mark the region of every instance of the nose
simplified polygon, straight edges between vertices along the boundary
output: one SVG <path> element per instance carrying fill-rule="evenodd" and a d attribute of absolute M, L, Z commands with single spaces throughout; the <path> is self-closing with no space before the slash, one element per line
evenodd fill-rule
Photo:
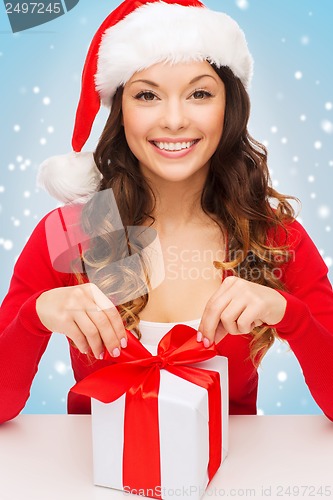
<path fill-rule="evenodd" d="M 161 117 L 161 126 L 172 131 L 176 131 L 187 127 L 190 121 L 188 115 L 186 111 L 186 107 L 179 99 L 176 98 L 167 100 L 163 107 Z"/>

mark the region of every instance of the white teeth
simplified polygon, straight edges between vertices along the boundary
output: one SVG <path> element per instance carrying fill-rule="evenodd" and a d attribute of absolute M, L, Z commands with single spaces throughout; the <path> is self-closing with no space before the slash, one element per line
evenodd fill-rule
<path fill-rule="evenodd" d="M 162 150 L 175 151 L 179 151 L 183 149 L 187 149 L 191 147 L 196 141 L 192 141 L 190 142 L 182 142 L 172 143 L 154 142 L 154 143 L 158 148 Z"/>

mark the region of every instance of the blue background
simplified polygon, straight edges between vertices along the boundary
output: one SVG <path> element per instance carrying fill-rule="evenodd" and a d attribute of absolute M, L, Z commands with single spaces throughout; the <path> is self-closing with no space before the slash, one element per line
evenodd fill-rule
<path fill-rule="evenodd" d="M 245 31 L 250 49 L 255 59 L 255 71 L 251 89 L 252 113 L 249 130 L 254 137 L 268 146 L 270 170 L 274 186 L 282 193 L 295 195 L 302 200 L 302 209 L 299 219 L 317 245 L 330 270 L 330 278 L 332 282 L 332 240 L 333 132 L 333 31 L 331 25 L 333 17 L 333 0 L 214 0 L 207 0 L 205 5 L 216 10 L 222 10 L 234 17 Z M 0 299 L 6 294 L 14 263 L 37 221 L 46 213 L 57 206 L 57 202 L 34 186 L 38 165 L 49 156 L 69 152 L 74 117 L 79 94 L 81 70 L 90 41 L 101 22 L 119 3 L 113 0 L 81 0 L 72 11 L 47 24 L 16 34 L 12 34 L 3 3 L 0 4 L 0 72 L 1 125 L 0 204 L 0 254 L 1 270 Z M 286 344 L 276 342 L 265 358 L 259 372 L 260 376 L 258 407 L 262 414 L 290 414 L 321 413 L 307 389 L 298 363 Z M 74 382 L 71 370 L 66 339 L 58 334 L 54 334 L 41 361 L 24 413 L 65 413 L 67 392 Z M 103 109 L 98 117 L 85 149 L 93 151 L 107 114 Z"/>

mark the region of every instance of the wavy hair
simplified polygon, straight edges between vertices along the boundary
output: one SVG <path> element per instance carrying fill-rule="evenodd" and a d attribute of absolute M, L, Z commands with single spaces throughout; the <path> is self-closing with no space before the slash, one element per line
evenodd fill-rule
<path fill-rule="evenodd" d="M 224 273 L 233 275 L 278 290 L 285 290 L 278 271 L 281 265 L 289 260 L 291 256 L 287 245 L 275 246 L 274 241 L 267 242 L 268 230 L 284 229 L 287 239 L 287 229 L 284 222 L 295 220 L 295 212 L 288 199 L 299 201 L 296 197 L 281 194 L 272 188 L 267 162 L 267 149 L 251 137 L 247 129 L 250 112 L 249 96 L 240 80 L 226 67 L 219 68 L 211 65 L 224 83 L 226 92 L 226 105 L 222 138 L 211 160 L 209 171 L 201 195 L 201 208 L 210 218 L 213 213 L 214 220 L 228 236 L 228 257 L 224 262 L 214 261 L 213 265 Z M 111 264 L 135 253 L 139 255 L 144 246 L 140 231 L 130 238 L 125 228 L 141 225 L 149 219 L 154 223 L 153 212 L 156 201 L 152 190 L 141 173 L 137 159 L 128 147 L 122 123 L 122 101 L 123 87 L 119 87 L 114 97 L 111 111 L 94 154 L 94 160 L 102 175 L 99 191 L 112 190 L 124 227 L 124 232 L 115 231 L 112 222 L 113 199 L 106 197 L 101 204 L 97 195 L 88 201 L 82 211 L 82 224 L 85 231 L 93 237 L 93 244 L 82 256 L 85 268 L 89 268 L 89 280 L 97 285 L 110 298 L 122 294 L 123 299 L 118 308 L 126 329 L 132 329 L 140 340 L 139 314 L 147 304 L 149 295 L 149 274 L 146 262 L 142 258 L 137 269 L 122 269 L 123 273 L 109 273 Z M 250 357 L 254 365 L 258 366 L 277 335 L 276 329 L 264 324 L 251 330 Z M 274 199 L 276 207 L 271 206 Z"/>

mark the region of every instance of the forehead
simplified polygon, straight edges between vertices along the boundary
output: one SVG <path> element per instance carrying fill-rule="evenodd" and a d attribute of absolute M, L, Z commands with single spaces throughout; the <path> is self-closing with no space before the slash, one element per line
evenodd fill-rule
<path fill-rule="evenodd" d="M 140 79 L 151 80 L 158 82 L 161 81 L 164 83 L 169 80 L 175 81 L 175 80 L 183 82 L 190 82 L 192 79 L 202 75 L 208 75 L 212 76 L 217 80 L 219 80 L 218 75 L 207 61 L 192 61 L 190 62 L 185 62 L 173 64 L 170 62 L 160 62 L 135 73 L 134 74 L 127 83 L 128 84 Z"/>

